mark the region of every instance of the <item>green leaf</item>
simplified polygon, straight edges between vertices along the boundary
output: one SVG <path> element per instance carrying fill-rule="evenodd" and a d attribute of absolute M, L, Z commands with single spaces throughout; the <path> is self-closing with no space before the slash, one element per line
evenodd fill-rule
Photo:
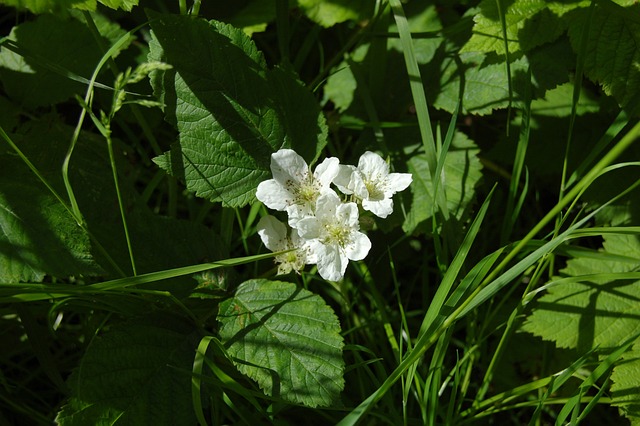
<path fill-rule="evenodd" d="M 121 9 L 126 11 L 130 11 L 134 6 L 138 5 L 138 0 L 97 0 L 102 4 L 113 9 Z"/>
<path fill-rule="evenodd" d="M 81 274 L 121 275 L 94 243 L 90 244 L 87 237 L 45 187 L 2 141 L 0 145 L 0 162 L 3 172 L 0 176 L 0 194 L 8 201 L 0 213 L 6 225 L 16 223 L 14 228 L 4 228 L 11 238 L 5 236 L 1 238 L 0 257 L 7 256 L 5 261 L 11 262 L 12 268 L 0 267 L 0 274 L 12 272 L 13 278 L 7 282 L 40 280 L 44 273 L 62 277 Z M 128 167 L 137 166 L 116 155 L 116 164 L 120 178 L 120 185 L 127 213 L 134 255 L 139 273 L 151 272 L 221 259 L 221 254 L 216 242 L 220 239 L 208 228 L 194 222 L 183 221 L 154 214 L 140 201 L 133 182 L 123 177 L 136 175 Z M 92 134 L 82 132 L 71 162 L 70 177 L 81 211 L 94 238 L 122 270 L 128 271 L 129 259 L 105 139 Z M 74 129 L 60 124 L 56 115 L 50 115 L 29 122 L 20 127 L 17 134 L 12 136 L 17 145 L 59 194 L 65 194 L 60 169 Z M 154 284 L 164 289 L 169 285 L 185 294 L 195 282 L 186 277 Z M 149 250 L 149 247 L 162 247 L 162 250 Z M 18 272 L 23 270 L 25 275 L 19 276 Z M 95 258 L 100 267 L 96 265 L 91 256 Z"/>
<path fill-rule="evenodd" d="M 611 391 L 612 405 L 619 407 L 624 416 L 630 420 L 632 425 L 640 425 L 640 342 L 636 342 L 632 349 L 626 352 L 619 363 L 614 369 L 611 376 L 612 383 L 610 391 Z"/>
<path fill-rule="evenodd" d="M 153 35 L 149 59 L 172 64 L 173 70 L 151 74 L 155 93 L 164 101 L 166 118 L 179 130 L 179 141 L 169 152 L 153 160 L 171 174 L 185 181 L 189 190 L 195 191 L 196 195 L 231 206 L 242 206 L 255 200 L 255 190 L 259 182 L 270 178 L 270 154 L 281 148 L 293 148 L 309 162 L 316 158 L 326 143 L 326 127 L 317 103 L 311 94 L 288 72 L 281 69 L 267 70 L 262 56 L 248 36 L 241 31 L 228 25 L 183 16 L 165 15 L 151 15 Z"/>
<path fill-rule="evenodd" d="M 597 1 L 590 23 L 588 11 L 575 15 L 569 30 L 569 35 L 575 50 L 579 50 L 584 26 L 589 22 L 584 61 L 585 74 L 591 79 L 601 84 L 605 92 L 615 98 L 621 106 L 626 106 L 637 103 L 637 94 L 640 89 L 640 47 L 640 5 L 636 3 L 628 7 L 622 7 L 608 0 Z"/>
<path fill-rule="evenodd" d="M 89 346 L 78 367 L 69 379 L 72 390 L 72 397 L 59 413 L 56 420 L 62 426 L 83 426 L 88 424 L 131 425 L 153 424 L 158 425 L 194 425 L 196 421 L 191 402 L 191 371 L 199 333 L 193 325 L 181 318 L 167 312 L 159 312 L 114 326 L 107 332 L 95 338 Z"/>
<path fill-rule="evenodd" d="M 638 302 L 640 298 L 640 280 L 629 274 L 640 267 L 640 240 L 634 235 L 606 235 L 604 241 L 602 255 L 598 259 L 588 258 L 575 258 L 568 261 L 566 268 L 561 271 L 562 275 L 534 305 L 534 310 L 523 326 L 524 330 L 548 340 L 554 341 L 558 347 L 578 349 L 581 353 L 597 347 L 603 350 L 614 348 L 636 333 L 640 332 L 640 314 L 638 314 Z M 612 256 L 621 255 L 630 260 L 626 262 Z"/>
<path fill-rule="evenodd" d="M 87 10 L 96 10 L 96 0 L 0 0 L 0 4 L 4 4 L 15 7 L 25 8 L 34 13 L 58 13 L 72 7 Z"/>
<path fill-rule="evenodd" d="M 242 28 L 244 32 L 250 35 L 255 32 L 260 32 L 265 30 L 268 23 L 274 21 L 276 17 L 276 3 L 272 0 L 255 0 L 249 2 L 246 6 L 226 21 L 228 23 L 237 28 Z"/>
<path fill-rule="evenodd" d="M 456 133 L 452 142 L 452 146 L 446 157 L 441 179 L 440 190 L 443 182 L 446 195 L 448 210 L 456 219 L 461 219 L 467 207 L 474 197 L 474 188 L 481 177 L 481 164 L 476 155 L 479 151 L 475 144 L 462 133 Z M 407 233 L 411 233 L 423 222 L 432 216 L 434 210 L 433 185 L 426 157 L 423 153 L 412 157 L 408 162 L 408 167 L 413 176 L 413 182 L 411 186 L 413 197 L 410 210 L 403 225 L 403 230 Z"/>
<path fill-rule="evenodd" d="M 41 281 L 46 273 L 61 278 L 76 275 L 94 275 L 102 272 L 95 263 L 91 254 L 91 246 L 88 236 L 78 225 L 70 213 L 47 189 L 15 154 L 4 141 L 0 141 L 0 215 L 0 282 L 11 283 L 22 281 Z M 29 151 L 31 147 L 40 152 L 39 157 L 32 157 L 32 163 L 48 162 L 52 159 L 45 154 L 49 150 L 34 148 L 39 145 L 46 146 L 57 133 L 41 131 L 31 123 L 22 128 L 23 134 L 13 135 L 12 139 L 22 150 Z M 42 170 L 46 177 L 50 176 L 47 170 Z"/>
<path fill-rule="evenodd" d="M 567 117 L 571 115 L 572 107 L 572 99 L 574 88 L 573 84 L 569 83 L 565 83 L 552 90 L 547 91 L 544 98 L 533 100 L 531 104 L 531 112 L 536 115 L 541 115 L 553 117 Z M 590 97 L 586 91 L 583 91 L 582 95 L 576 109 L 576 115 L 583 115 L 589 113 L 597 113 L 599 110 L 599 105 L 597 101 Z"/>
<path fill-rule="evenodd" d="M 367 0 L 334 0 L 329 2 L 321 0 L 297 0 L 298 5 L 307 16 L 311 20 L 325 27 L 330 27 L 338 23 L 344 22 L 348 20 L 359 20 L 371 17 L 374 3 Z"/>
<path fill-rule="evenodd" d="M 301 403 L 311 407 L 332 405 L 344 386 L 344 363 L 342 357 L 343 340 L 340 334 L 340 326 L 337 318 L 330 307 L 318 296 L 297 287 L 291 283 L 257 279 L 244 282 L 236 292 L 235 297 L 221 304 L 218 319 L 221 323 L 220 337 L 239 370 L 257 382 L 266 394 L 295 403 Z"/>
<path fill-rule="evenodd" d="M 503 37 L 503 30 L 498 7 L 498 2 L 502 3 L 502 12 L 504 16 L 509 54 L 513 55 L 521 51 L 527 51 L 534 47 L 553 41 L 565 31 L 565 24 L 557 15 L 553 13 L 548 1 L 542 0 L 518 0 L 510 2 L 508 6 L 501 0 L 483 0 L 480 5 L 481 12 L 474 17 L 474 24 L 472 36 L 460 52 L 481 52 L 485 53 L 494 52 L 500 55 L 505 55 L 505 43 Z"/>
<path fill-rule="evenodd" d="M 485 63 L 485 55 L 476 53 L 464 53 L 458 58 L 449 58 L 444 60 L 441 66 L 441 89 L 433 103 L 436 108 L 440 108 L 450 112 L 454 111 L 462 95 L 462 112 L 483 115 L 491 113 L 494 109 L 505 108 L 509 105 L 509 81 L 506 71 L 505 62 L 495 62 Z M 512 73 L 526 74 L 527 63 L 525 58 L 520 58 L 511 64 Z M 460 78 L 460 73 L 464 73 L 464 79 Z"/>
<path fill-rule="evenodd" d="M 84 94 L 86 85 L 76 80 L 89 79 L 101 57 L 100 50 L 88 28 L 76 19 L 64 19 L 51 15 L 42 15 L 35 20 L 14 27 L 9 36 L 21 54 L 9 50 L 5 44 L 0 51 L 0 79 L 8 95 L 17 102 L 29 108 L 51 105 L 69 98 L 76 94 Z"/>

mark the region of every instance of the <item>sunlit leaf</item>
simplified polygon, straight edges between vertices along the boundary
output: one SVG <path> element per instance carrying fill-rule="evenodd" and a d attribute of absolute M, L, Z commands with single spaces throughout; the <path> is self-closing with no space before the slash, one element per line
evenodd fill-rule
<path fill-rule="evenodd" d="M 640 425 L 640 343 L 636 343 L 632 348 L 623 355 L 621 360 L 615 367 L 611 375 L 612 384 L 611 387 L 611 396 L 613 400 L 613 405 L 618 406 L 623 414 L 630 420 L 632 425 Z"/>
<path fill-rule="evenodd" d="M 0 4 L 22 8 L 25 8 L 34 13 L 56 13 L 61 12 L 68 8 L 75 8 L 87 10 L 96 10 L 96 0 L 0 0 Z"/>
<path fill-rule="evenodd" d="M 172 64 L 173 70 L 152 74 L 152 84 L 157 95 L 164 101 L 166 118 L 178 128 L 180 138 L 170 151 L 154 160 L 165 170 L 186 182 L 188 189 L 195 191 L 197 195 L 230 206 L 241 206 L 254 201 L 257 184 L 270 177 L 270 154 L 281 148 L 293 148 L 308 161 L 315 159 L 326 142 L 326 127 L 317 103 L 311 94 L 288 72 L 279 68 L 267 70 L 262 56 L 249 37 L 240 30 L 224 24 L 171 15 L 152 15 L 153 40 L 149 58 Z"/>
<path fill-rule="evenodd" d="M 343 387 L 344 362 L 342 358 L 343 341 L 338 320 L 330 307 L 320 297 L 290 283 L 258 279 L 245 282 L 237 289 L 235 297 L 221 304 L 218 319 L 221 323 L 220 336 L 228 352 L 234 359 L 238 369 L 258 383 L 265 393 L 291 402 L 304 404 L 311 407 L 332 405 Z"/>
<path fill-rule="evenodd" d="M 605 237 L 601 259 L 577 258 L 569 260 L 566 268 L 561 271 L 566 280 L 550 287 L 547 293 L 535 303 L 533 312 L 524 324 L 523 329 L 544 339 L 554 341 L 557 346 L 564 348 L 576 348 L 582 352 L 595 348 L 606 350 L 617 346 L 636 333 L 640 332 L 640 314 L 638 310 L 638 304 L 640 300 L 640 280 L 626 278 L 625 273 L 635 271 L 640 267 L 640 261 L 621 262 L 617 259 L 609 260 L 607 254 L 624 256 L 629 259 L 640 259 L 640 240 L 634 235 L 609 235 Z M 593 273 L 599 275 L 592 278 Z"/>
<path fill-rule="evenodd" d="M 628 7 L 622 7 L 613 2 L 606 0 L 597 2 L 591 20 L 586 12 L 578 15 L 569 29 L 569 35 L 576 51 L 580 49 L 583 28 L 589 21 L 589 26 L 586 40 L 587 46 L 584 59 L 585 74 L 591 79 L 601 84 L 605 92 L 615 98 L 622 106 L 637 105 L 637 94 L 640 89 L 640 28 L 640 5 L 636 2 Z"/>
<path fill-rule="evenodd" d="M 474 187 L 481 177 L 481 164 L 476 155 L 479 151 L 475 144 L 461 133 L 457 133 L 454 137 L 451 150 L 447 154 L 441 179 L 446 194 L 448 210 L 458 219 L 462 217 L 468 205 L 474 198 Z M 413 176 L 413 182 L 411 186 L 413 197 L 411 208 L 403 225 L 403 229 L 408 233 L 413 232 L 417 226 L 432 216 L 434 210 L 433 185 L 426 157 L 423 153 L 411 158 L 408 162 L 408 167 Z M 443 186 L 438 189 L 443 191 Z"/>
<path fill-rule="evenodd" d="M 355 20 L 368 18 L 373 10 L 373 3 L 366 0 L 335 0 L 331 1 L 315 0 L 297 0 L 298 5 L 311 20 L 325 27 L 330 27 L 338 23 L 344 22 L 348 20 Z"/>

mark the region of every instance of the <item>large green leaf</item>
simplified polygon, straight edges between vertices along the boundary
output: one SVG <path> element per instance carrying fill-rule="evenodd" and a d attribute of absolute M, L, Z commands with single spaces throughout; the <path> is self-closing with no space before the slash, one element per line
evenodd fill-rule
<path fill-rule="evenodd" d="M 291 74 L 280 68 L 267 70 L 264 60 L 249 37 L 241 31 L 228 25 L 183 16 L 165 15 L 151 15 L 153 36 L 149 58 L 172 64 L 172 70 L 152 74 L 152 84 L 157 95 L 164 101 L 166 118 L 175 125 L 179 132 L 179 140 L 170 151 L 155 160 L 163 169 L 185 181 L 189 190 L 195 191 L 197 195 L 231 206 L 240 206 L 255 201 L 255 189 L 260 181 L 270 178 L 270 154 L 281 148 L 293 148 L 308 161 L 315 159 L 326 142 L 326 127 L 318 105 L 313 96 Z"/>
<path fill-rule="evenodd" d="M 93 261 L 88 235 L 80 228 L 69 211 L 51 194 L 45 186 L 19 158 L 3 139 L 0 143 L 0 232 L 0 282 L 11 283 L 22 281 L 41 281 L 46 273 L 62 278 L 73 275 L 100 273 L 100 269 Z M 51 138 L 60 135 L 52 128 L 46 130 L 30 122 L 22 128 L 20 134 L 14 134 L 12 139 L 22 150 L 32 154 L 31 161 L 38 165 L 48 165 L 40 170 L 44 177 L 48 179 L 55 173 L 54 168 L 59 165 L 52 164 L 50 156 Z"/>
<path fill-rule="evenodd" d="M 640 89 L 640 21 L 640 5 L 635 2 L 632 6 L 624 7 L 610 1 L 604 0 L 597 2 L 592 17 L 586 11 L 577 15 L 569 29 L 569 35 L 576 51 L 580 49 L 584 24 L 589 25 L 588 29 L 584 62 L 585 74 L 591 79 L 601 84 L 606 93 L 613 96 L 622 106 L 637 105 L 637 94 Z"/>
<path fill-rule="evenodd" d="M 113 9 L 122 9 L 126 11 L 131 11 L 132 8 L 138 4 L 138 0 L 97 0 L 102 4 Z"/>
<path fill-rule="evenodd" d="M 198 338 L 197 328 L 183 319 L 167 312 L 163 312 L 132 320 L 126 323 L 115 326 L 92 341 L 81 361 L 69 380 L 72 391 L 72 397 L 59 413 L 56 420 L 62 426 L 84 426 L 89 424 L 190 426 L 196 423 L 191 398 L 191 371 Z"/>
<path fill-rule="evenodd" d="M 477 157 L 478 147 L 462 133 L 456 133 L 452 142 L 452 146 L 446 157 L 441 178 L 444 188 L 440 185 L 439 190 L 444 190 L 446 195 L 448 211 L 457 219 L 461 219 L 468 205 L 473 199 L 475 193 L 474 188 L 481 177 L 481 163 Z M 410 210 L 403 225 L 403 229 L 408 233 L 413 232 L 417 226 L 432 216 L 434 210 L 433 185 L 426 155 L 421 154 L 411 158 L 408 162 L 408 167 L 413 176 L 413 182 L 411 186 L 413 197 Z"/>
<path fill-rule="evenodd" d="M 611 375 L 612 384 L 611 387 L 611 396 L 613 400 L 613 405 L 620 407 L 621 411 L 631 422 L 635 426 L 640 425 L 640 342 L 638 342 L 632 348 L 623 355 L 621 361 L 614 369 Z"/>
<path fill-rule="evenodd" d="M 86 90 L 86 85 L 102 55 L 99 48 L 87 26 L 75 19 L 69 18 L 64 19 L 51 15 L 42 15 L 35 20 L 14 27 L 9 37 L 20 50 L 20 54 L 10 50 L 4 45 L 0 50 L 0 79 L 8 95 L 18 103 L 30 108 L 49 105 L 68 99 L 75 94 L 83 95 Z M 116 35 L 111 28 L 111 35 Z"/>
<path fill-rule="evenodd" d="M 564 32 L 564 22 L 550 9 L 548 0 L 517 0 L 507 4 L 501 0 L 483 0 L 480 5 L 481 11 L 474 18 L 473 35 L 463 48 L 461 52 L 494 52 L 500 55 L 505 55 L 505 46 L 502 22 L 500 18 L 500 11 L 503 15 L 508 43 L 507 47 L 511 55 L 521 51 L 526 51 L 532 48 L 554 40 Z M 501 4 L 502 10 L 497 6 Z"/>
<path fill-rule="evenodd" d="M 343 374 L 345 366 L 342 357 L 343 341 L 338 320 L 330 307 L 319 297 L 290 283 L 257 279 L 245 282 L 237 290 L 234 298 L 226 301 L 221 305 L 218 319 L 221 323 L 220 335 L 228 352 L 234 359 L 238 369 L 258 383 L 265 393 L 292 402 L 314 407 L 331 405 L 344 386 Z"/>
<path fill-rule="evenodd" d="M 0 242 L 0 277 L 6 282 L 40 280 L 45 273 L 60 277 L 82 274 L 96 274 L 119 275 L 112 267 L 115 262 L 126 273 L 130 273 L 130 262 L 105 142 L 101 137 L 82 132 L 70 164 L 70 178 L 80 209 L 94 238 L 105 250 L 99 251 L 64 208 L 11 150 L 4 141 L 0 141 L 0 196 L 2 200 Z M 160 216 L 151 212 L 139 199 L 132 182 L 123 177 L 137 175 L 127 168 L 133 165 L 116 155 L 121 190 L 127 214 L 132 247 L 138 273 L 150 272 L 220 259 L 220 252 L 215 234 L 204 225 Z M 74 129 L 60 124 L 55 116 L 51 115 L 25 123 L 11 137 L 51 186 L 64 197 L 66 193 L 62 181 L 61 167 Z M 177 280 L 174 288 L 189 292 L 188 285 L 196 282 L 186 277 Z M 105 271 L 94 265 L 92 255 Z M 149 247 L 163 248 L 151 251 Z M 170 284 L 166 281 L 160 285 Z"/>
<path fill-rule="evenodd" d="M 356 20 L 370 18 L 373 11 L 374 3 L 367 0 L 334 0 L 330 1 L 318 0 L 297 0 L 297 4 L 308 17 L 315 22 L 325 27 L 330 27 L 336 24 L 349 20 Z"/>
<path fill-rule="evenodd" d="M 96 10 L 96 0 L 0 0 L 0 4 L 4 4 L 16 7 L 25 8 L 34 13 L 52 13 L 61 12 L 70 7 L 87 10 Z"/>
<path fill-rule="evenodd" d="M 584 352 L 597 347 L 604 350 L 614 348 L 636 333 L 640 332 L 640 312 L 637 307 L 640 300 L 640 280 L 628 279 L 624 274 L 640 269 L 640 240 L 637 235 L 607 235 L 605 239 L 601 256 L 597 259 L 589 258 L 577 258 L 569 260 L 566 268 L 562 270 L 563 277 L 543 296 L 535 303 L 533 312 L 524 324 L 523 329 L 544 339 L 554 341 L 558 347 L 577 349 Z"/>

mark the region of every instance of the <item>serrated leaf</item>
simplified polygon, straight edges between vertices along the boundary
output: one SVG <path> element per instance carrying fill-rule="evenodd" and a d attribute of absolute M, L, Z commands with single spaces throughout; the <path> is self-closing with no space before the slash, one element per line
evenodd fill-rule
<path fill-rule="evenodd" d="M 611 375 L 612 384 L 610 391 L 611 391 L 612 405 L 619 407 L 624 416 L 631 421 L 631 425 L 640 425 L 640 342 L 637 342 L 632 348 L 623 355 L 621 360 L 615 367 Z"/>
<path fill-rule="evenodd" d="M 640 281 L 625 279 L 625 273 L 639 270 L 640 262 L 632 259 L 640 259 L 640 241 L 636 235 L 606 235 L 604 241 L 601 259 L 585 258 L 577 258 L 569 260 L 566 268 L 561 271 L 566 280 L 549 288 L 547 293 L 535 303 L 533 312 L 522 326 L 524 330 L 548 340 L 554 341 L 557 346 L 564 348 L 577 348 L 581 353 L 597 347 L 603 350 L 614 348 L 636 333 L 640 332 L 640 314 L 638 314 L 638 303 L 640 299 Z M 608 260 L 608 254 L 624 256 L 632 261 L 622 262 L 618 258 Z M 592 274 L 601 274 L 593 279 Z"/>
<path fill-rule="evenodd" d="M 17 222 L 20 228 L 4 228 L 14 240 L 10 243 L 1 237 L 0 257 L 9 255 L 13 266 L 0 267 L 0 276 L 4 273 L 16 274 L 20 264 L 26 273 L 20 280 L 37 280 L 45 273 L 61 277 L 82 274 L 95 274 L 118 275 L 102 252 L 97 250 L 58 202 L 15 155 L 7 152 L 6 144 L 0 144 L 0 162 L 3 172 L 0 176 L 0 194 L 8 199 L 12 210 L 0 210 L 1 217 L 13 210 L 22 220 L 8 214 L 7 223 Z M 116 154 L 116 163 L 120 176 L 120 189 L 125 203 L 133 251 L 139 274 L 220 259 L 221 254 L 217 245 L 218 238 L 211 230 L 200 224 L 160 216 L 149 211 L 139 200 L 132 183 L 122 177 L 133 174 L 127 167 L 133 166 Z M 129 258 L 105 141 L 102 137 L 82 132 L 70 165 L 70 178 L 82 213 L 93 236 L 122 270 L 129 271 Z M 74 130 L 70 127 L 60 124 L 54 114 L 23 124 L 12 137 L 23 152 L 59 194 L 65 194 L 61 176 L 61 166 Z M 187 294 L 194 281 L 187 277 L 163 282 L 156 284 L 165 290 L 169 286 Z M 149 247 L 162 247 L 162 250 L 150 250 Z M 92 254 L 100 266 L 95 265 Z M 17 280 L 17 275 L 10 282 Z"/>
<path fill-rule="evenodd" d="M 506 26 L 507 46 L 509 54 L 515 54 L 552 41 L 559 37 L 565 30 L 565 24 L 550 10 L 548 1 L 540 0 L 517 0 L 507 5 L 501 1 Z M 480 5 L 481 12 L 474 17 L 474 24 L 472 36 L 460 52 L 482 52 L 486 53 L 493 52 L 501 56 L 505 54 L 505 44 L 503 36 L 503 29 L 498 7 L 498 2 L 494 0 L 483 0 Z"/>
<path fill-rule="evenodd" d="M 338 23 L 344 22 L 348 20 L 356 20 L 369 18 L 373 11 L 373 3 L 367 0 L 334 0 L 330 2 L 322 0 L 297 0 L 298 5 L 308 18 L 317 23 L 325 27 L 330 27 Z"/>
<path fill-rule="evenodd" d="M 441 179 L 446 194 L 448 210 L 455 217 L 460 219 L 468 205 L 474 198 L 474 188 L 481 177 L 481 163 L 477 157 L 478 149 L 473 142 L 461 133 L 456 133 L 452 142 L 452 146 L 446 157 Z M 413 198 L 410 210 L 403 225 L 403 230 L 407 233 L 413 232 L 421 223 L 430 218 L 433 212 L 433 185 L 426 156 L 422 154 L 412 157 L 408 162 L 408 168 L 414 178 L 411 187 Z"/>
<path fill-rule="evenodd" d="M 311 407 L 332 405 L 344 386 L 344 362 L 342 358 L 343 341 L 338 320 L 330 307 L 319 297 L 291 283 L 258 279 L 248 281 L 240 285 L 234 297 L 221 304 L 218 319 L 221 323 L 220 336 L 228 352 L 235 360 L 236 367 L 244 374 L 256 381 L 265 393 L 295 403 L 301 403 Z"/>
<path fill-rule="evenodd" d="M 552 90 L 547 91 L 544 98 L 533 100 L 531 104 L 531 112 L 536 115 L 541 115 L 555 117 L 567 117 L 571 114 L 573 101 L 572 100 L 574 88 L 573 84 L 569 83 L 565 83 Z M 589 113 L 595 113 L 599 111 L 599 105 L 597 101 L 591 98 L 584 91 L 576 108 L 576 115 L 583 115 Z"/>
<path fill-rule="evenodd" d="M 246 6 L 225 22 L 227 22 L 237 28 L 242 28 L 244 32 L 250 35 L 255 32 L 260 32 L 265 30 L 268 23 L 274 21 L 276 17 L 276 4 L 271 0 L 254 0 L 249 2 Z"/>
<path fill-rule="evenodd" d="M 76 94 L 84 94 L 86 85 L 73 79 L 82 78 L 89 79 L 101 57 L 100 49 L 95 43 L 93 36 L 87 27 L 75 19 L 64 19 L 51 15 L 43 15 L 32 21 L 13 27 L 9 39 L 14 41 L 21 50 L 22 55 L 11 51 L 4 45 L 0 50 L 0 79 L 8 95 L 20 104 L 30 108 L 49 105 L 65 100 Z"/>
<path fill-rule="evenodd" d="M 152 15 L 153 39 L 148 59 L 169 63 L 174 69 L 151 74 L 155 93 L 164 101 L 166 118 L 175 125 L 179 132 L 179 141 L 169 152 L 153 160 L 171 174 L 184 180 L 189 190 L 195 191 L 196 195 L 231 206 L 240 206 L 255 201 L 255 190 L 259 182 L 270 178 L 270 154 L 281 148 L 293 148 L 309 162 L 316 158 L 326 142 L 326 127 L 317 103 L 311 94 L 289 73 L 281 69 L 267 70 L 264 60 L 249 37 L 240 30 L 224 24 L 171 15 Z"/>
<path fill-rule="evenodd" d="M 595 9 L 589 22 L 589 15 L 588 10 L 576 15 L 569 28 L 569 35 L 575 50 L 579 52 L 584 25 L 589 24 L 584 61 L 585 74 L 591 79 L 601 84 L 605 92 L 615 98 L 622 107 L 637 102 L 637 94 L 640 89 L 640 27 L 640 5 L 636 3 L 627 7 L 622 7 L 613 2 L 604 0 L 596 3 Z"/>
<path fill-rule="evenodd" d="M 102 272 L 99 266 L 95 263 L 91 254 L 91 246 L 88 235 L 80 228 L 71 214 L 47 189 L 3 141 L 0 157 L 0 236 L 0 282 L 13 283 L 24 281 L 39 282 L 47 274 L 62 278 L 74 275 L 94 275 Z M 40 133 L 36 130 L 22 135 L 13 135 L 13 140 L 24 150 L 40 142 L 48 144 L 53 132 Z M 51 160 L 43 155 L 41 159 L 45 161 Z M 33 162 L 39 164 L 38 160 L 34 157 Z"/>
<path fill-rule="evenodd" d="M 96 10 L 96 0 L 0 0 L 0 4 L 5 4 L 11 6 L 27 9 L 34 13 L 57 13 L 71 7 L 86 10 Z"/>
<path fill-rule="evenodd" d="M 155 425 L 190 426 L 196 423 L 191 401 L 191 370 L 198 339 L 198 329 L 180 317 L 164 311 L 118 325 L 92 341 L 81 361 L 69 380 L 72 391 L 72 397 L 68 404 L 59 412 L 56 421 L 62 426 L 83 426 L 89 424 L 129 425 L 151 424 Z"/>
<path fill-rule="evenodd" d="M 444 59 L 441 68 L 441 88 L 434 102 L 434 106 L 453 113 L 462 95 L 462 112 L 483 115 L 491 113 L 494 109 L 505 108 L 509 105 L 509 81 L 506 71 L 505 62 L 485 63 L 485 55 L 476 53 L 466 53 L 460 55 L 460 59 Z M 525 58 L 521 58 L 511 63 L 511 74 L 520 73 L 526 75 L 527 62 Z M 464 73 L 464 79 L 460 78 L 460 73 Z"/>
<path fill-rule="evenodd" d="M 121 9 L 125 11 L 130 11 L 134 6 L 138 5 L 138 0 L 97 0 L 102 4 L 110 8 L 115 9 Z"/>

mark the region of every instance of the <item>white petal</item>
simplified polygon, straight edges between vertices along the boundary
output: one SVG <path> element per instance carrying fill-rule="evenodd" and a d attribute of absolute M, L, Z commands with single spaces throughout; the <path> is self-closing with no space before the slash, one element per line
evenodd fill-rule
<path fill-rule="evenodd" d="M 333 182 L 338 188 L 342 193 L 349 195 L 353 193 L 353 190 L 350 189 L 350 183 L 353 175 L 357 170 L 356 166 L 348 165 L 340 165 L 338 175 L 334 178 Z"/>
<path fill-rule="evenodd" d="M 308 173 L 308 167 L 304 159 L 294 151 L 290 149 L 281 149 L 271 155 L 271 169 L 274 179 L 284 186 L 288 181 L 292 181 L 296 183 L 300 182 Z"/>
<path fill-rule="evenodd" d="M 385 218 L 392 213 L 393 209 L 393 200 L 390 198 L 385 198 L 385 199 L 377 201 L 363 200 L 362 205 L 363 208 L 373 213 L 377 216 L 381 218 Z"/>
<path fill-rule="evenodd" d="M 366 178 L 376 180 L 378 180 L 374 177 L 379 176 L 382 178 L 388 175 L 389 171 L 389 166 L 383 158 L 377 154 L 369 151 L 367 151 L 360 157 L 358 165 L 358 169 L 364 174 Z"/>
<path fill-rule="evenodd" d="M 340 281 L 343 277 L 349 260 L 339 247 L 335 245 L 319 245 L 316 249 L 318 271 L 324 279 L 332 281 Z"/>
<path fill-rule="evenodd" d="M 320 236 L 321 229 L 321 224 L 319 220 L 315 217 L 307 217 L 300 220 L 296 223 L 296 229 L 298 234 L 301 238 L 305 240 L 309 240 L 317 238 Z"/>
<path fill-rule="evenodd" d="M 404 190 L 411 184 L 412 180 L 412 175 L 409 173 L 392 173 L 387 176 L 385 183 L 385 193 L 391 195 Z"/>
<path fill-rule="evenodd" d="M 329 220 L 335 220 L 337 208 L 341 203 L 340 199 L 335 192 L 331 191 L 319 197 L 316 202 L 316 217 L 322 221 Z"/>
<path fill-rule="evenodd" d="M 272 179 L 261 182 L 258 186 L 256 193 L 256 198 L 268 207 L 268 208 L 280 211 L 285 210 L 286 206 L 292 202 L 293 198 L 292 194 L 288 191 L 274 179 Z"/>
<path fill-rule="evenodd" d="M 351 243 L 345 247 L 346 255 L 348 259 L 353 260 L 360 260 L 364 259 L 367 255 L 371 247 L 371 242 L 367 236 L 363 233 L 357 231 L 353 233 L 353 234 Z"/>
<path fill-rule="evenodd" d="M 314 173 L 314 178 L 320 183 L 322 187 L 328 187 L 338 174 L 339 170 L 339 159 L 335 157 L 326 158 L 326 159 L 316 167 Z"/>
<path fill-rule="evenodd" d="M 353 228 L 357 230 L 359 225 L 358 221 L 359 215 L 358 208 L 356 204 L 351 202 L 338 205 L 336 209 L 336 215 L 335 220 L 339 221 L 344 226 L 349 228 Z"/>
<path fill-rule="evenodd" d="M 265 246 L 271 251 L 275 252 L 287 249 L 287 229 L 285 225 L 274 217 L 270 215 L 261 218 L 257 226 L 258 233 Z"/>

